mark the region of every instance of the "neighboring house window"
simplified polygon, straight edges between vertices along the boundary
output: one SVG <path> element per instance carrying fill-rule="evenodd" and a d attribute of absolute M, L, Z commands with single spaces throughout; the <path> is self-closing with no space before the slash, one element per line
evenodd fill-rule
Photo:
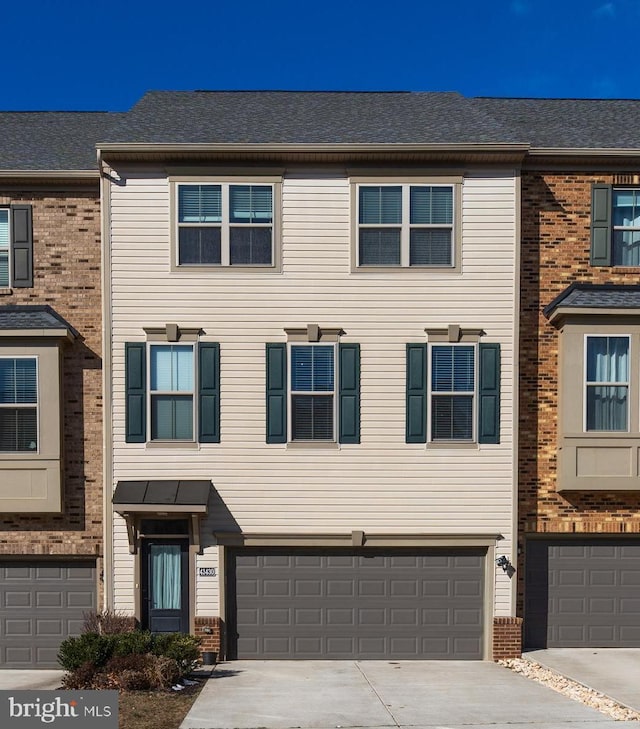
<path fill-rule="evenodd" d="M 291 441 L 302 440 L 307 441 L 320 440 L 331 441 L 335 439 L 334 431 L 335 413 L 335 390 L 336 386 L 335 367 L 335 347 L 331 345 L 292 345 L 290 349 L 291 373 Z"/>
<path fill-rule="evenodd" d="M 150 416 L 152 440 L 193 440 L 194 426 L 194 351 L 192 345 L 150 345 L 149 369 L 150 367 Z"/>
<path fill-rule="evenodd" d="M 613 189 L 612 195 L 613 211 L 613 266 L 640 266 L 640 189 Z"/>
<path fill-rule="evenodd" d="M 0 452 L 36 452 L 38 448 L 38 405 L 37 360 L 33 357 L 0 357 Z"/>
<path fill-rule="evenodd" d="M 586 336 L 586 431 L 628 431 L 629 425 L 628 409 L 629 393 L 629 336 Z"/>
<path fill-rule="evenodd" d="M 358 266 L 406 266 L 449 267 L 454 266 L 454 187 L 450 185 L 375 185 L 361 184 L 357 186 L 358 194 L 357 218 L 358 222 Z"/>
<path fill-rule="evenodd" d="M 189 441 L 203 443 L 220 443 L 220 351 L 218 343 L 201 341 L 193 344 L 133 342 L 125 343 L 125 440 L 130 443 Z"/>
<path fill-rule="evenodd" d="M 470 441 L 474 439 L 474 404 L 476 383 L 475 372 L 475 347 L 463 345 L 432 345 L 431 350 L 431 375 L 430 379 L 431 401 L 431 440 L 459 440 Z"/>
<path fill-rule="evenodd" d="M 185 184 L 177 184 L 177 214 L 178 266 L 273 266 L 274 214 L 274 186 L 270 184 L 236 184 L 228 183 L 206 184 Z"/>
<path fill-rule="evenodd" d="M 9 209 L 0 209 L 0 287 L 8 287 L 10 284 L 10 274 L 9 276 L 10 266 L 9 258 L 10 250 L 10 232 Z"/>
<path fill-rule="evenodd" d="M 33 286 L 33 248 L 32 209 L 30 205 L 16 205 L 0 209 L 0 287 L 28 288 Z"/>

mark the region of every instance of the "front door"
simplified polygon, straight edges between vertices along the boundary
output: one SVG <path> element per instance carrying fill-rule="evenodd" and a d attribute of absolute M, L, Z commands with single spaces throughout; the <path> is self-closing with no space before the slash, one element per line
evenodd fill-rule
<path fill-rule="evenodd" d="M 142 626 L 154 633 L 180 632 L 189 633 L 188 543 L 188 539 L 171 539 L 149 538 L 142 541 Z"/>

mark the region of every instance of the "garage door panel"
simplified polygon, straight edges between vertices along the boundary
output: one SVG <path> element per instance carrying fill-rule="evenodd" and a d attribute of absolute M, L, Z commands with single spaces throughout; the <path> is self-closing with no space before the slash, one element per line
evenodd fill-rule
<path fill-rule="evenodd" d="M 417 554 L 380 552 L 375 554 L 317 552 L 310 554 L 301 549 L 278 555 L 262 553 L 256 550 L 230 552 L 230 586 L 236 585 L 234 609 L 237 657 L 242 658 L 451 658 L 482 658 L 484 553 L 480 550 L 459 550 L 456 555 L 424 550 Z M 267 595 L 265 585 L 285 581 L 292 586 L 288 592 Z"/>
<path fill-rule="evenodd" d="M 0 668 L 58 668 L 57 655 L 60 644 L 66 637 L 81 634 L 84 622 L 84 613 L 94 611 L 96 607 L 96 588 L 95 565 L 67 561 L 10 563 L 5 561 L 0 567 Z"/>
<path fill-rule="evenodd" d="M 560 539 L 531 540 L 527 544 L 527 557 L 525 611 L 525 647 L 529 649 L 560 647 L 640 647 L 640 631 L 622 630 L 626 626 L 640 625 L 640 543 L 611 538 L 581 538 L 580 543 L 571 545 L 562 544 Z"/>

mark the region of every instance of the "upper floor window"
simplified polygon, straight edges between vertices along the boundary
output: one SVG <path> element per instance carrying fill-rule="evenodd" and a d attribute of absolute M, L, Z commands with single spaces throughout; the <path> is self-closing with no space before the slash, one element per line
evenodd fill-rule
<path fill-rule="evenodd" d="M 272 266 L 274 261 L 274 184 L 236 184 L 221 182 L 214 184 L 196 184 L 178 183 L 177 188 L 177 258 L 179 266 Z"/>
<path fill-rule="evenodd" d="M 585 379 L 586 395 L 586 431 L 628 431 L 629 425 L 628 403 L 629 399 L 629 347 L 630 341 L 628 336 L 586 336 L 586 375 Z"/>
<path fill-rule="evenodd" d="M 474 437 L 474 405 L 476 385 L 475 370 L 475 347 L 466 345 L 432 345 L 431 350 L 431 440 L 460 440 L 471 441 Z"/>
<path fill-rule="evenodd" d="M 640 189 L 613 189 L 612 193 L 613 211 L 613 265 L 624 266 L 640 266 Z"/>
<path fill-rule="evenodd" d="M 0 287 L 28 288 L 33 286 L 33 248 L 32 207 L 28 205 L 16 204 L 9 207 L 0 208 Z"/>
<path fill-rule="evenodd" d="M 290 349 L 291 367 L 291 440 L 318 440 L 333 441 L 335 437 L 335 346 L 331 345 L 292 345 Z"/>
<path fill-rule="evenodd" d="M 387 185 L 359 184 L 357 200 L 358 240 L 358 266 L 389 266 L 408 267 L 412 266 L 449 267 L 454 266 L 454 185 L 401 184 Z"/>
<path fill-rule="evenodd" d="M 10 235 L 9 209 L 0 209 L 0 287 L 8 287 L 10 283 L 9 268 Z"/>
<path fill-rule="evenodd" d="M 154 345 L 150 346 L 149 366 L 150 370 L 150 388 L 149 392 L 150 406 L 151 440 L 193 440 L 194 426 L 194 392 L 195 384 L 194 361 L 194 350 L 192 345 Z"/>
<path fill-rule="evenodd" d="M 38 404 L 37 361 L 35 357 L 0 357 L 0 452 L 36 452 L 38 448 Z"/>

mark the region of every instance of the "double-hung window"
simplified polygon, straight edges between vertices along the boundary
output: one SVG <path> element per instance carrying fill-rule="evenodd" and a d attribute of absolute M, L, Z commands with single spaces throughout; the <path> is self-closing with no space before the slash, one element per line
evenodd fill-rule
<path fill-rule="evenodd" d="M 476 374 L 476 348 L 472 345 L 432 345 L 431 350 L 431 366 L 430 387 L 431 409 L 431 441 L 472 441 L 474 437 Z"/>
<path fill-rule="evenodd" d="M 640 266 L 640 189 L 613 189 L 612 193 L 613 213 L 613 266 Z"/>
<path fill-rule="evenodd" d="M 0 357 L 0 452 L 36 452 L 38 448 L 38 392 L 37 361 L 36 357 Z"/>
<path fill-rule="evenodd" d="M 586 390 L 585 431 L 629 431 L 629 358 L 630 340 L 628 336 L 593 336 L 587 335 L 586 340 L 585 385 Z"/>
<path fill-rule="evenodd" d="M 335 356 L 335 346 L 331 345 L 313 344 L 311 345 L 291 345 L 290 350 L 290 363 L 291 381 L 290 385 L 291 403 L 291 441 L 335 441 L 335 407 L 336 397 Z"/>
<path fill-rule="evenodd" d="M 149 355 L 149 401 L 151 432 L 151 440 L 181 440 L 190 441 L 194 439 L 194 403 L 195 387 L 194 364 L 194 350 L 193 345 L 151 344 Z"/>
<path fill-rule="evenodd" d="M 210 184 L 177 183 L 177 262 L 179 266 L 272 266 L 274 261 L 274 184 L 237 184 L 225 182 Z"/>
<path fill-rule="evenodd" d="M 10 219 L 9 221 L 10 211 L 6 208 L 0 208 L 0 287 L 8 287 L 10 284 L 10 262 L 9 258 L 10 252 Z"/>
<path fill-rule="evenodd" d="M 414 184 L 398 184 L 390 185 L 358 184 L 357 189 L 357 257 L 359 266 L 438 267 L 452 267 L 454 263 L 454 185 Z"/>

